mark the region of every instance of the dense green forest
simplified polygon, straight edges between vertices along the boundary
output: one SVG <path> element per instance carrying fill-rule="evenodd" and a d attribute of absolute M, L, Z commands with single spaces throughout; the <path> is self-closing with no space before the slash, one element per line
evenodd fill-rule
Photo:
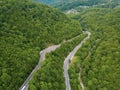
<path fill-rule="evenodd" d="M 77 53 L 74 58 L 69 70 L 70 79 L 72 90 L 79 90 L 81 86 L 80 87 L 80 82 L 78 78 L 79 76 L 80 70 L 82 71 L 81 73 L 81 77 L 86 90 L 119 90 L 120 86 L 120 63 L 120 21 L 120 7 L 117 7 L 113 9 L 98 8 L 90 9 L 78 15 L 74 15 L 73 18 L 80 21 L 81 22 L 81 26 L 86 30 L 90 30 L 92 34 L 92 35 L 89 41 L 83 45 L 83 46 Z"/>
<path fill-rule="evenodd" d="M 65 15 L 59 11 L 51 7 L 33 2 L 28 0 L 1 0 L 0 3 L 0 90 L 18 90 L 18 89 L 33 69 L 38 62 L 39 58 L 39 54 L 40 50 L 44 49 L 44 48 L 54 44 L 57 44 L 63 41 L 63 40 L 71 38 L 82 33 L 80 28 L 79 23 L 66 17 L 66 15 Z"/>
<path fill-rule="evenodd" d="M 56 3 L 61 3 L 61 0 L 35 0 L 33 1 L 44 3 L 42 4 L 47 4 L 54 5 Z"/>
<path fill-rule="evenodd" d="M 40 2 L 44 4 L 46 4 L 54 6 L 66 3 L 67 2 L 74 1 L 72 0 L 34 0 L 32 1 Z"/>
<path fill-rule="evenodd" d="M 37 64 L 40 57 L 39 52 L 45 48 L 49 46 L 61 43 L 61 46 L 53 52 L 47 54 L 46 59 L 42 64 L 40 69 L 34 75 L 33 79 L 29 83 L 29 90 L 65 90 L 65 82 L 63 74 L 63 63 L 65 58 L 73 49 L 77 45 L 81 42 L 86 35 L 82 35 L 82 29 L 90 31 L 92 34 L 90 38 L 82 47 L 76 54 L 70 64 L 69 72 L 70 78 L 70 82 L 72 90 L 81 90 L 80 82 L 78 78 L 81 71 L 81 78 L 86 90 L 119 90 L 120 88 L 120 44 L 120 0 L 33 0 L 37 1 L 54 6 L 59 9 L 52 8 L 53 7 L 34 2 L 31 0 L 0 0 L 0 90 L 16 90 L 20 87 L 31 72 Z M 60 10 L 68 10 L 73 8 L 79 11 L 80 13 L 76 15 L 69 15 L 69 17 L 62 13 Z M 71 42 L 67 42 L 63 43 L 63 41 L 70 39 L 79 35 L 79 37 L 75 38 Z M 82 8 L 78 6 L 90 6 L 86 9 L 81 9 Z M 84 12 L 80 11 L 83 10 Z"/>
<path fill-rule="evenodd" d="M 102 7 L 106 8 L 104 7 L 109 8 L 107 7 L 112 8 L 116 6 L 120 5 L 120 0 L 35 0 L 33 1 L 41 2 L 42 3 L 51 5 L 57 8 L 58 8 L 63 11 L 73 9 L 77 9 L 78 11 L 82 8 L 80 7 L 83 6 L 82 9 L 84 6 L 93 7 Z"/>
<path fill-rule="evenodd" d="M 87 8 L 94 7 L 100 7 L 104 8 L 102 7 L 106 8 L 104 7 L 109 8 L 107 7 L 112 8 L 116 6 L 120 5 L 120 1 L 118 0 L 110 0 L 112 1 L 108 0 L 75 0 L 77 1 L 69 2 L 68 2 L 64 4 L 63 4 L 58 5 L 54 6 L 62 10 L 63 11 L 73 9 L 77 9 L 79 12 L 79 9 L 89 7 Z"/>
<path fill-rule="evenodd" d="M 70 42 L 63 43 L 57 50 L 51 53 L 47 54 L 46 59 L 42 64 L 41 68 L 39 69 L 37 73 L 36 72 L 32 80 L 30 81 L 29 86 L 29 90 L 65 90 L 66 86 L 65 88 L 65 80 L 63 76 L 63 66 L 64 62 L 63 64 L 65 58 L 74 48 L 76 46 L 86 37 L 86 34 L 82 34 L 84 35 L 81 35 L 78 37 L 74 39 Z"/>

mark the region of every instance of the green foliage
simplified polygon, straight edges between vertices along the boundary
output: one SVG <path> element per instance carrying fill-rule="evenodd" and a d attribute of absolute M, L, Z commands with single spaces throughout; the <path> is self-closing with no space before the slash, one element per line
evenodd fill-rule
<path fill-rule="evenodd" d="M 46 60 L 42 63 L 41 67 L 38 71 L 34 76 L 32 80 L 30 81 L 29 85 L 29 87 L 30 85 L 29 90 L 32 90 L 31 86 L 35 86 L 37 88 L 35 89 L 42 90 L 65 90 L 65 82 L 63 74 L 64 70 L 63 72 L 63 63 L 65 58 L 70 52 L 71 51 L 72 51 L 75 46 L 79 44 L 82 40 L 82 39 L 86 37 L 86 35 L 81 35 L 80 37 L 76 38 L 72 41 L 70 42 L 64 43 L 59 47 L 61 48 L 55 49 L 57 50 L 48 54 L 47 55 Z"/>
<path fill-rule="evenodd" d="M 87 5 L 87 7 L 96 7 L 109 8 L 113 8 L 120 5 L 120 3 L 119 5 L 120 1 L 118 0 L 33 0 L 36 1 L 46 4 L 49 4 L 62 10 L 63 11 L 73 9 L 73 8 L 76 9 L 81 12 L 81 10 L 85 9 L 83 10 L 85 10 Z"/>
<path fill-rule="evenodd" d="M 17 90 L 24 81 L 26 78 L 30 73 L 38 62 L 39 58 L 39 51 L 52 44 L 57 44 L 61 42 L 62 40 L 71 38 L 81 33 L 81 28 L 79 27 L 79 23 L 68 18 L 63 14 L 59 11 L 48 6 L 35 3 L 32 2 L 28 0 L 1 0 L 0 3 L 0 90 Z M 35 86 L 31 86 L 32 89 Z"/>
<path fill-rule="evenodd" d="M 71 64 L 71 66 L 69 70 L 71 85 L 73 90 L 78 90 L 78 88 L 76 89 L 80 84 L 78 79 L 79 69 L 82 68 L 82 72 L 81 74 L 82 80 L 86 90 L 119 90 L 120 86 L 119 84 L 120 82 L 120 77 L 119 79 L 120 73 L 120 61 L 119 63 L 120 55 L 120 36 L 119 38 L 120 32 L 120 27 L 119 29 L 120 23 L 120 9 L 119 7 L 112 9 L 90 9 L 87 11 L 79 15 L 72 17 L 80 20 L 82 27 L 91 31 L 92 33 L 91 37 L 88 41 L 88 42 L 84 44 L 82 48 L 77 52 L 76 57 L 78 57 L 75 62 Z M 81 66 L 77 67 L 77 65 L 78 64 Z"/>
<path fill-rule="evenodd" d="M 71 0 L 34 0 L 32 1 L 40 2 L 44 4 L 48 4 L 54 6 L 55 6 L 66 3 L 66 2 L 73 1 Z"/>

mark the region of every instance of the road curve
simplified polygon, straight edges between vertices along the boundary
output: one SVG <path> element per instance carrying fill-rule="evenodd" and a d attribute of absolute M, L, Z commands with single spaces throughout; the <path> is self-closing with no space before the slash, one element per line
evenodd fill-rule
<path fill-rule="evenodd" d="M 61 44 L 57 45 L 51 46 L 41 51 L 40 52 L 40 57 L 39 62 L 30 74 L 22 85 L 19 89 L 20 90 L 28 90 L 28 84 L 31 79 L 32 79 L 33 75 L 40 67 L 41 62 L 45 60 L 45 56 L 47 52 L 48 53 L 55 50 L 57 48 L 61 46 Z M 69 42 L 78 37 L 80 36 L 78 35 L 79 36 L 73 37 L 73 38 L 66 41 L 64 41 L 64 43 L 67 42 Z"/>
<path fill-rule="evenodd" d="M 34 73 L 40 68 L 41 64 L 41 62 L 45 60 L 45 56 L 47 52 L 48 53 L 55 50 L 56 48 L 60 47 L 60 44 L 58 45 L 51 46 L 41 51 L 40 52 L 40 57 L 39 62 L 36 67 L 35 67 L 31 73 L 27 78 L 20 88 L 18 89 L 21 90 L 28 90 L 28 84 L 29 82 L 32 78 Z"/>
<path fill-rule="evenodd" d="M 64 64 L 63 68 L 64 70 L 64 74 L 65 80 L 66 90 L 71 90 L 70 81 L 68 72 L 69 66 L 69 64 L 75 54 L 78 50 L 78 49 L 82 47 L 82 46 L 90 37 L 91 33 L 87 31 L 82 33 L 87 33 L 89 35 L 87 37 L 82 40 L 80 44 L 73 49 L 73 52 L 72 50 L 66 58 L 65 57 Z M 83 88 L 85 87 L 83 86 L 82 86 Z M 82 83 L 82 85 L 83 85 L 83 84 Z"/>

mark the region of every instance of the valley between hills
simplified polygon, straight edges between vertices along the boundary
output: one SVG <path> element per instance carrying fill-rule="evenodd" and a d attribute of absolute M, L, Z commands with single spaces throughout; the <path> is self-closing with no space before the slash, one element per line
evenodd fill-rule
<path fill-rule="evenodd" d="M 119 90 L 120 86 L 120 50 L 120 0 L 17 0 L 1 0 L 0 3 L 0 90 L 62 90 Z"/>

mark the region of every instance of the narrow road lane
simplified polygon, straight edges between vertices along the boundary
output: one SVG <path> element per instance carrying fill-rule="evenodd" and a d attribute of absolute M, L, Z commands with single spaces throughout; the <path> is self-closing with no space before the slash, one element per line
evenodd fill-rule
<path fill-rule="evenodd" d="M 64 67 L 63 65 L 64 70 L 64 74 L 65 80 L 66 90 L 71 90 L 70 81 L 68 72 L 69 66 L 69 64 L 75 54 L 78 50 L 79 49 L 80 49 L 85 42 L 90 38 L 91 33 L 87 31 L 83 33 L 87 33 L 89 35 L 87 37 L 83 39 L 83 40 L 79 45 L 74 48 L 72 52 L 70 52 L 70 54 L 65 58 L 64 63 Z M 82 86 L 83 88 L 85 87 L 83 86 Z M 82 85 L 83 85 L 83 84 L 82 83 Z"/>
<path fill-rule="evenodd" d="M 40 52 L 40 57 L 38 65 L 36 66 L 28 77 L 19 89 L 20 90 L 28 90 L 28 84 L 29 82 L 32 78 L 34 73 L 40 68 L 41 64 L 41 62 L 45 60 L 45 56 L 47 52 L 48 53 L 55 50 L 57 48 L 61 46 L 59 45 L 53 45 L 55 46 L 51 46 L 45 49 Z"/>
<path fill-rule="evenodd" d="M 47 52 L 48 53 L 55 50 L 57 48 L 61 46 L 61 44 L 57 45 L 51 46 L 41 51 L 40 52 L 40 57 L 39 62 L 30 74 L 22 85 L 19 89 L 20 90 L 28 90 L 28 84 L 31 79 L 32 79 L 33 75 L 40 67 L 41 62 L 45 60 L 45 56 Z M 78 37 L 80 35 L 77 36 L 72 38 L 72 39 L 65 41 L 64 40 L 64 44 L 65 42 L 69 42 Z"/>
<path fill-rule="evenodd" d="M 34 73 L 40 68 L 41 64 L 41 62 L 45 60 L 45 56 L 47 52 L 48 53 L 55 50 L 62 45 L 61 44 L 57 45 L 51 46 L 41 51 L 40 52 L 40 57 L 39 62 L 28 77 L 27 78 L 20 88 L 18 89 L 21 90 L 28 90 L 28 84 L 29 82 L 32 78 Z M 69 65 L 69 60 L 71 60 L 74 55 L 79 48 L 79 46 L 78 46 L 68 55 L 68 59 L 67 57 L 66 60 L 64 62 L 64 72 L 66 73 L 64 73 L 67 80 L 66 79 L 67 85 L 69 85 L 69 88 L 70 88 L 69 79 L 68 71 Z M 90 32 L 86 32 L 88 33 L 88 35 L 81 43 L 80 48 L 82 44 L 88 39 L 89 39 L 91 33 Z M 64 42 L 69 42 L 73 40 L 75 38 L 77 37 L 75 37 L 71 39 Z M 66 89 L 67 90 L 72 90 L 70 89 Z"/>

